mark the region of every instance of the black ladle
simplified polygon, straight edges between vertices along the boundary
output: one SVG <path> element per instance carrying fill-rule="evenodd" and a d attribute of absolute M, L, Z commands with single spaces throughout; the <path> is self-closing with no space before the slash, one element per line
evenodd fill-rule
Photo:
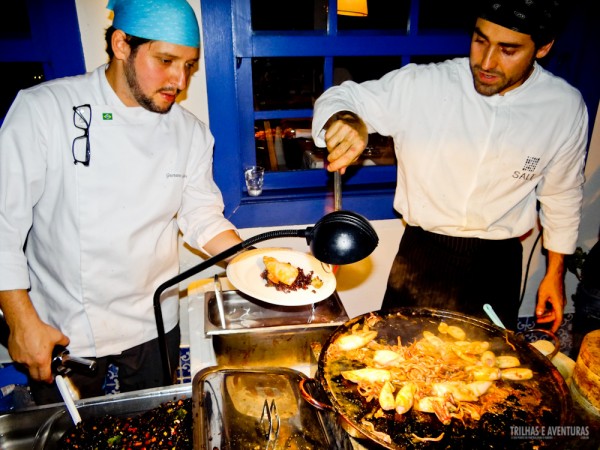
<path fill-rule="evenodd" d="M 362 216 L 354 212 L 341 210 L 333 212 L 323 217 L 311 228 L 305 229 L 307 242 L 310 246 L 313 255 L 322 262 L 335 265 L 349 264 L 362 260 L 374 250 L 378 244 L 378 236 L 368 221 Z"/>
<path fill-rule="evenodd" d="M 160 300 L 161 294 L 168 288 L 252 246 L 256 243 L 272 239 L 287 237 L 305 237 L 312 253 L 321 262 L 334 265 L 350 264 L 361 260 L 373 252 L 379 241 L 377 234 L 367 219 L 361 215 L 354 212 L 341 210 L 332 212 L 324 216 L 311 227 L 301 230 L 279 230 L 263 233 L 245 240 L 162 283 L 155 292 L 153 299 L 154 310 L 164 374 L 164 385 L 172 384 L 171 369 L 169 360 Z"/>

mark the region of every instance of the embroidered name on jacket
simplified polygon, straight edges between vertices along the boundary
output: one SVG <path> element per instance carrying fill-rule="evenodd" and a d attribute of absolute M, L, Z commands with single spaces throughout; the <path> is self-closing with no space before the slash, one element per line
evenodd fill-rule
<path fill-rule="evenodd" d="M 186 178 L 187 176 L 186 174 L 174 173 L 167 173 L 166 176 L 167 179 L 172 178 Z"/>
<path fill-rule="evenodd" d="M 535 175 L 534 172 L 540 159 L 539 157 L 534 157 L 528 156 L 523 167 L 521 171 L 513 171 L 513 178 L 528 181 L 533 179 Z"/>

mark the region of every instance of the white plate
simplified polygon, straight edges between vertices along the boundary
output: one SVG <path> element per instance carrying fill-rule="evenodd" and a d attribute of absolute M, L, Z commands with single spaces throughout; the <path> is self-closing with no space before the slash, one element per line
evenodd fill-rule
<path fill-rule="evenodd" d="M 260 248 L 246 251 L 235 257 L 228 265 L 226 271 L 228 280 L 240 291 L 255 298 L 272 304 L 284 306 L 296 306 L 312 304 L 328 298 L 334 291 L 336 287 L 336 279 L 330 265 L 322 263 L 313 256 L 308 254 L 283 248 Z M 274 287 L 266 285 L 266 281 L 260 276 L 265 269 L 262 256 L 271 256 L 282 262 L 286 262 L 302 269 L 306 275 L 313 270 L 313 276 L 319 277 L 323 282 L 323 286 L 317 288 L 300 289 L 296 291 L 286 292 L 279 291 Z"/>

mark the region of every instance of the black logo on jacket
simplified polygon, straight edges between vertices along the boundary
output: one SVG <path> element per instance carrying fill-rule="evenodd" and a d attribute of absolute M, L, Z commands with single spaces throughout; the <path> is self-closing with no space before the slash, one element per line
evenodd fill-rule
<path fill-rule="evenodd" d="M 514 171 L 512 177 L 518 179 L 526 181 L 532 180 L 535 176 L 534 172 L 540 159 L 539 157 L 534 157 L 528 156 L 525 161 L 525 162 L 521 171 Z"/>

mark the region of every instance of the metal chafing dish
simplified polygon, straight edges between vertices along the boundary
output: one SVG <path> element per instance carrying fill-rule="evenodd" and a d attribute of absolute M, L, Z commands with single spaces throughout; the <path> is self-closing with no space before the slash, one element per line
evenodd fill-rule
<path fill-rule="evenodd" d="M 73 423 L 63 403 L 24 409 L 0 416 L 0 448 L 4 450 L 30 450 L 34 449 L 59 450 L 57 445 L 60 438 L 73 424 Z M 101 417 L 105 415 L 122 416 L 132 416 L 153 409 L 166 402 L 192 397 L 192 384 L 187 384 L 163 388 L 157 388 L 107 396 L 91 398 L 77 401 L 78 410 L 83 420 Z"/>
<path fill-rule="evenodd" d="M 351 449 L 352 445 L 348 437 L 329 414 L 316 414 L 309 404 L 304 401 L 299 391 L 299 381 L 307 377 L 300 372 L 291 369 L 279 368 L 229 368 L 209 367 L 197 373 L 193 382 L 194 450 L 265 449 L 269 450 L 288 449 Z"/>
<path fill-rule="evenodd" d="M 326 342 L 333 331 L 348 320 L 348 316 L 336 292 L 326 299 L 315 304 L 301 306 L 285 307 L 262 302 L 237 291 L 222 291 L 222 297 L 226 328 L 222 327 L 217 299 L 214 291 L 205 292 L 204 315 L 204 334 L 211 338 L 217 365 L 221 366 L 266 367 L 285 367 L 297 369 L 307 374 L 311 364 L 316 364 L 313 348 Z"/>
<path fill-rule="evenodd" d="M 337 424 L 335 416 L 327 412 L 316 412 L 302 397 L 299 391 L 299 381 L 307 377 L 299 371 L 283 368 L 232 368 L 208 367 L 197 373 L 193 383 L 165 388 L 158 388 L 77 401 L 78 409 L 84 421 L 91 421 L 107 416 L 132 417 L 154 409 L 167 402 L 188 398 L 192 399 L 194 449 L 218 450 L 259 448 L 273 450 L 288 448 L 326 448 L 349 450 L 353 448 L 349 437 Z M 0 447 L 4 450 L 59 450 L 60 439 L 73 425 L 64 405 L 54 404 L 14 412 L 0 416 Z"/>

